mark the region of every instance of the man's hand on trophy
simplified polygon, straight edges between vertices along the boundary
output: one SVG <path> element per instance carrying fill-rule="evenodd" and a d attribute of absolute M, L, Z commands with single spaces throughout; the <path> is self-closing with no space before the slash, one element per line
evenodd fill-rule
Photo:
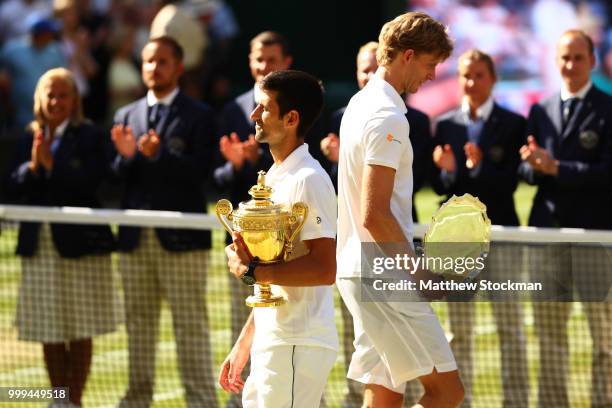
<path fill-rule="evenodd" d="M 249 264 L 252 258 L 248 249 L 243 239 L 238 232 L 233 232 L 232 237 L 234 242 L 225 248 L 225 252 L 228 259 L 228 264 L 229 270 L 235 277 L 239 279 L 247 272 Z"/>
<path fill-rule="evenodd" d="M 244 164 L 245 158 L 243 145 L 236 132 L 232 132 L 229 137 L 226 135 L 222 136 L 219 143 L 220 152 L 227 161 L 232 163 L 234 170 L 239 171 Z"/>
<path fill-rule="evenodd" d="M 240 346 L 240 342 L 237 342 L 230 353 L 226 358 L 222 364 L 218 380 L 219 385 L 227 392 L 231 392 L 238 394 L 241 392 L 244 386 L 244 381 L 241 376 L 243 370 L 250 357 L 250 352 L 249 348 Z"/>

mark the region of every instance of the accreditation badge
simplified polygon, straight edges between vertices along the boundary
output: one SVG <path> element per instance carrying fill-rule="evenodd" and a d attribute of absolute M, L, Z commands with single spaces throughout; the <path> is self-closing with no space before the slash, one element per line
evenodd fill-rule
<path fill-rule="evenodd" d="M 489 154 L 490 160 L 494 163 L 499 163 L 503 160 L 504 156 L 504 149 L 500 146 L 494 146 L 489 149 Z"/>
<path fill-rule="evenodd" d="M 169 151 L 174 154 L 178 155 L 183 153 L 185 149 L 185 142 L 179 137 L 170 137 L 167 142 L 167 146 Z"/>
<path fill-rule="evenodd" d="M 73 169 L 77 170 L 82 168 L 82 161 L 78 158 L 74 158 L 69 161 L 69 166 Z"/>
<path fill-rule="evenodd" d="M 598 145 L 600 137 L 599 137 L 598 133 L 592 130 L 583 130 L 579 135 L 579 140 L 582 147 L 587 150 L 590 150 L 594 148 Z"/>

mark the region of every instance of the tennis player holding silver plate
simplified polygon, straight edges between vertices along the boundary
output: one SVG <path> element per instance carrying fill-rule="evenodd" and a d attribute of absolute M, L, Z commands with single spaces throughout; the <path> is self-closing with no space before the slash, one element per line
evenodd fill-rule
<path fill-rule="evenodd" d="M 457 280 L 470 281 L 474 280 L 484 267 L 483 261 L 487 257 L 490 247 L 491 222 L 486 213 L 486 206 L 477 198 L 467 193 L 459 197 L 454 195 L 446 202 L 440 208 L 434 215 L 431 223 L 424 237 L 423 248 L 427 267 L 433 273 Z"/>

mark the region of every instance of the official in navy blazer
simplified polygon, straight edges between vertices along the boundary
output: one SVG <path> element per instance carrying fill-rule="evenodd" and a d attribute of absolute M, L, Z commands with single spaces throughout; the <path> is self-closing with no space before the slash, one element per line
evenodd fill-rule
<path fill-rule="evenodd" d="M 530 137 L 523 151 L 526 160 L 521 167 L 521 174 L 527 182 L 538 186 L 529 219 L 529 225 L 541 227 L 567 227 L 601 229 L 612 229 L 611 207 L 612 151 L 612 98 L 593 85 L 588 76 L 589 69 L 582 79 L 586 82 L 572 91 L 567 84 L 562 91 L 532 106 L 528 119 L 527 133 Z M 566 67 L 561 73 L 567 77 L 571 74 Z"/>
<path fill-rule="evenodd" d="M 251 118 L 251 114 L 256 106 L 257 83 L 271 72 L 288 69 L 292 62 L 292 57 L 289 52 L 289 46 L 285 37 L 278 33 L 270 31 L 265 31 L 254 37 L 250 42 L 249 67 L 254 83 L 253 88 L 236 98 L 225 106 L 221 118 L 219 143 L 214 174 L 214 180 L 218 188 L 228 193 L 230 201 L 236 206 L 242 201 L 250 199 L 248 191 L 257 181 L 257 171 L 262 170 L 267 171 L 274 162 L 267 148 L 262 148 L 255 140 L 255 123 Z M 242 329 L 243 319 L 239 323 L 238 330 Z M 232 240 L 228 234 L 227 241 L 228 245 Z"/>
<path fill-rule="evenodd" d="M 529 219 L 529 225 L 541 227 L 567 227 L 601 229 L 612 229 L 610 218 L 612 175 L 612 99 L 592 84 L 590 74 L 595 65 L 594 43 L 587 34 L 578 30 L 571 30 L 564 33 L 558 42 L 556 62 L 563 82 L 561 91 L 533 106 L 530 111 L 527 128 L 528 141 L 521 149 L 521 175 L 530 183 L 538 186 Z M 543 283 L 543 291 L 539 294 L 548 302 L 534 302 L 534 323 L 540 344 L 539 381 L 538 399 L 540 407 L 570 407 L 567 389 L 569 352 L 567 326 L 571 313 L 573 296 L 577 293 L 587 317 L 593 345 L 592 358 L 591 407 L 612 407 L 612 303 L 603 301 L 611 286 L 609 253 L 600 245 L 553 244 L 530 248 L 530 271 L 533 279 Z"/>
<path fill-rule="evenodd" d="M 167 300 L 171 310 L 177 347 L 178 365 L 185 390 L 185 400 L 188 407 L 213 407 L 217 405 L 211 362 L 210 338 L 205 300 L 207 267 L 210 244 L 210 231 L 180 229 L 120 227 L 119 234 L 120 257 L 119 265 L 124 287 L 129 354 L 129 387 L 119 406 L 123 408 L 148 406 L 152 403 L 154 391 L 155 353 L 162 298 Z M 124 208 L 205 213 L 207 204 L 203 192 L 204 183 L 208 176 L 215 148 L 214 131 L 210 108 L 184 95 L 178 88 L 178 80 L 183 71 L 183 50 L 175 40 L 169 37 L 157 37 L 149 40 L 142 50 L 142 78 L 148 89 L 147 96 L 121 109 L 116 114 L 111 136 L 117 153 L 112 165 L 114 172 L 125 181 Z"/>
<path fill-rule="evenodd" d="M 118 321 L 115 307 L 110 252 L 116 247 L 110 227 L 106 225 L 94 225 L 20 222 L 17 254 L 21 255 L 21 279 L 16 315 L 16 324 L 20 340 L 42 342 L 46 369 L 53 387 L 70 387 L 70 406 L 80 406 L 92 359 L 93 337 L 114 331 Z M 34 95 L 34 119 L 25 135 L 19 142 L 9 181 L 10 191 L 15 201 L 29 205 L 54 206 L 100 207 L 95 195 L 107 169 L 104 153 L 104 141 L 102 133 L 83 118 L 80 98 L 74 77 L 71 72 L 63 68 L 48 70 L 39 80 Z"/>
<path fill-rule="evenodd" d="M 122 201 L 122 208 L 131 209 L 162 210 L 201 213 L 207 213 L 205 192 L 203 186 L 211 167 L 211 162 L 215 147 L 213 132 L 214 127 L 211 108 L 188 97 L 177 88 L 172 102 L 163 108 L 168 111 L 155 127 L 148 118 L 153 115 L 154 108 L 148 106 L 147 99 L 143 98 L 117 111 L 114 122 L 130 129 L 133 136 L 140 146 L 147 146 L 148 141 L 159 140 L 159 148 L 156 153 L 148 157 L 139 152 L 129 160 L 117 153 L 111 166 L 114 172 L 127 186 Z M 211 245 L 210 231 L 198 230 L 155 228 L 156 234 L 164 248 L 170 251 L 183 251 L 195 249 L 209 249 Z M 120 226 L 119 231 L 119 250 L 130 251 L 139 245 L 140 228 Z M 157 132 L 157 136 L 148 135 L 150 127 Z"/>
<path fill-rule="evenodd" d="M 460 56 L 458 62 L 459 85 L 463 95 L 461 106 L 436 120 L 433 158 L 434 166 L 433 186 L 436 192 L 447 196 L 469 194 L 478 197 L 487 207 L 487 213 L 494 225 L 519 226 L 513 198 L 513 194 L 517 186 L 517 170 L 520 160 L 519 149 L 524 140 L 525 118 L 501 107 L 494 102 L 492 92 L 497 78 L 492 58 L 480 50 L 468 50 Z M 528 406 L 529 389 L 525 337 L 522 326 L 523 311 L 517 299 L 503 298 L 510 302 L 502 302 L 497 298 L 491 303 L 500 342 L 502 380 L 504 393 L 503 404 L 504 408 Z M 453 336 L 452 345 L 466 391 L 466 395 L 462 407 L 469 407 L 472 401 L 473 367 L 473 350 L 475 319 L 474 304 L 464 300 L 453 304 L 449 311 L 449 319 Z M 517 280 L 515 265 L 520 264 L 521 248 L 511 244 L 494 243 L 487 261 L 487 268 L 482 275 L 491 280 Z"/>
<path fill-rule="evenodd" d="M 114 172 L 127 185 L 121 207 L 128 209 L 164 210 L 197 213 L 205 213 L 207 209 L 203 186 L 210 172 L 215 149 L 214 126 L 211 108 L 185 95 L 177 87 L 164 97 L 159 99 L 159 104 L 153 105 L 153 99 L 149 96 L 138 100 L 118 110 L 114 117 L 115 131 L 123 127 L 131 141 L 131 152 L 122 156 L 120 148 L 111 165 Z M 164 248 L 170 251 L 183 251 L 195 249 L 209 249 L 211 245 L 210 231 L 179 229 L 156 228 L 156 234 Z M 119 250 L 132 251 L 139 243 L 139 227 L 119 227 Z M 154 153 L 147 155 L 148 149 L 156 149 Z"/>
<path fill-rule="evenodd" d="M 103 133 L 90 122 L 67 121 L 65 127 L 58 127 L 58 141 L 52 155 L 54 164 L 52 172 L 41 165 L 33 167 L 30 160 L 33 144 L 41 145 L 43 142 L 37 132 L 28 131 L 26 135 L 20 139 L 17 146 L 9 182 L 9 200 L 26 205 L 58 207 L 62 206 L 100 208 L 100 203 L 97 197 L 97 191 L 101 182 L 107 175 Z M 68 224 L 50 223 L 50 229 L 55 248 L 61 257 L 74 258 L 92 254 L 108 254 L 117 247 L 110 226 L 98 225 Z M 37 252 L 40 223 L 22 222 L 19 230 L 16 254 L 27 257 L 32 256 Z"/>
<path fill-rule="evenodd" d="M 444 156 L 453 156 L 455 164 L 455 171 L 447 171 L 434 165 L 433 187 L 436 192 L 449 198 L 453 195 L 471 194 L 478 197 L 487 207 L 487 213 L 493 224 L 499 225 L 518 226 L 519 222 L 514 203 L 513 196 L 518 184 L 517 168 L 520 162 L 519 150 L 524 140 L 525 118 L 498 105 L 491 97 L 481 107 L 479 112 L 488 116 L 475 125 L 479 128 L 478 136 L 470 138 L 470 125 L 466 124 L 466 112 L 469 108 L 465 103 L 459 108 L 440 116 L 436 121 L 434 143 L 436 150 Z M 468 149 L 478 149 L 476 162 L 472 158 L 471 167 L 467 165 L 470 154 Z"/>
<path fill-rule="evenodd" d="M 11 169 L 9 184 L 9 199 L 22 204 L 38 206 L 53 206 L 96 207 L 100 206 L 96 193 L 100 183 L 106 175 L 106 166 L 104 156 L 104 144 L 102 134 L 95 126 L 83 119 L 79 101 L 75 103 L 74 113 L 67 112 L 60 126 L 56 127 L 55 142 L 48 134 L 48 119 L 43 116 L 41 100 L 35 108 L 36 122 L 29 126 L 27 134 L 19 140 Z M 56 250 L 62 257 L 75 258 L 85 255 L 110 253 L 116 246 L 109 226 L 51 223 L 50 228 Z M 22 222 L 20 226 L 16 254 L 29 257 L 36 253 L 41 223 Z M 49 70 L 39 81 L 38 88 L 43 89 L 44 82 L 68 82 L 74 80 L 69 70 Z M 37 156 L 32 157 L 33 145 L 36 145 Z M 73 97 L 66 94 L 65 99 Z"/>

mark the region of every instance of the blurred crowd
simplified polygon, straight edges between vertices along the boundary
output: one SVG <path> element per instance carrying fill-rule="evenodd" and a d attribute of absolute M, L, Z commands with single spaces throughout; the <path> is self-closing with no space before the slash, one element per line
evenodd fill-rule
<path fill-rule="evenodd" d="M 0 101 L 0 133 L 20 131 L 31 119 L 31 96 L 37 78 L 50 67 L 59 66 L 70 68 L 76 76 L 84 103 L 86 116 L 97 124 L 110 127 L 114 110 L 128 101 L 143 95 L 145 90 L 138 76 L 141 49 L 148 37 L 163 32 L 178 38 L 186 53 L 186 72 L 181 81 L 186 93 L 208 103 L 219 113 L 226 102 L 237 93 L 228 69 L 232 46 L 240 35 L 240 27 L 231 7 L 221 0 L 6 0 L 0 6 Z M 598 64 L 593 80 L 606 91 L 612 92 L 612 6 L 604 0 L 412 0 L 406 3 L 408 8 L 422 10 L 449 25 L 459 53 L 474 48 L 482 49 L 494 58 L 503 84 L 496 92 L 501 103 L 525 115 L 532 103 L 555 90 L 560 84 L 554 65 L 554 41 L 566 29 L 576 27 L 583 29 L 592 37 L 596 46 Z M 456 72 L 456 56 L 452 56 L 438 70 L 438 80 L 429 84 L 418 94 L 412 97 L 410 103 L 431 116 L 443 113 L 459 100 L 459 91 L 453 78 Z"/>
<path fill-rule="evenodd" d="M 491 55 L 496 64 L 503 87 L 498 87 L 496 94 L 500 103 L 525 115 L 531 105 L 542 97 L 554 92 L 561 84 L 554 63 L 555 41 L 566 29 L 579 27 L 590 35 L 596 45 L 598 65 L 596 83 L 612 93 L 612 65 L 610 65 L 612 44 L 612 7 L 609 2 L 602 0 L 473 0 L 412 0 L 410 5 L 416 9 L 422 10 L 448 24 L 455 40 L 457 53 L 447 60 L 438 70 L 439 80 L 429 84 L 420 92 L 411 98 L 411 104 L 432 115 L 444 113 L 460 100 L 460 92 L 453 79 L 456 73 L 457 57 L 466 50 L 477 48 Z M 454 95 L 443 99 L 439 95 Z"/>
<path fill-rule="evenodd" d="M 115 110 L 120 106 L 143 95 L 145 91 L 139 76 L 140 51 L 148 38 L 164 33 L 175 36 L 184 48 L 186 73 L 183 77 L 184 91 L 194 97 L 216 105 L 226 100 L 230 91 L 225 67 L 232 41 L 238 35 L 238 26 L 231 9 L 221 0 L 191 0 L 187 1 L 135 0 L 117 1 L 103 0 L 8 0 L 0 3 L 0 95 L 2 99 L 0 106 L 0 123 L 4 130 L 22 129 L 32 118 L 32 95 L 38 78 L 50 68 L 62 66 L 70 69 L 75 75 L 86 116 L 99 125 L 110 125 Z"/>

